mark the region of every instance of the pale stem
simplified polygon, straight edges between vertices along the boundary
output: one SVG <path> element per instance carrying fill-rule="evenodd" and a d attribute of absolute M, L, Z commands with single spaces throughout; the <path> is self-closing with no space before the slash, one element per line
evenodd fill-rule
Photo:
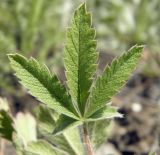
<path fill-rule="evenodd" d="M 87 155 L 93 155 L 93 148 L 91 143 L 90 138 L 88 133 L 87 124 L 84 123 L 83 126 L 83 140 L 86 147 L 87 153 Z"/>

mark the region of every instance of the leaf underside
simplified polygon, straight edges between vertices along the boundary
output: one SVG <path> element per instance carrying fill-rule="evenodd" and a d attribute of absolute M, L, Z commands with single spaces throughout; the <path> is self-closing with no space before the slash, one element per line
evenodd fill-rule
<path fill-rule="evenodd" d="M 106 67 L 102 75 L 103 76 L 99 76 L 95 83 L 95 85 L 93 86 L 91 94 L 89 100 L 89 106 L 86 114 L 88 117 L 92 115 L 95 112 L 105 106 L 107 102 L 109 102 L 112 96 L 116 94 L 119 89 L 124 85 L 126 81 L 129 77 L 132 71 L 134 70 L 137 63 L 140 57 L 142 52 L 143 46 L 139 46 L 135 45 L 137 46 L 132 47 L 129 51 L 125 53 L 121 56 L 113 61 L 111 65 Z"/>
<path fill-rule="evenodd" d="M 100 120 L 92 122 L 89 122 L 88 125 L 88 129 L 90 137 L 93 147 L 95 150 L 99 148 L 101 144 L 104 144 L 102 143 L 106 142 L 107 139 L 110 134 L 110 133 L 112 129 L 112 125 L 111 121 L 112 123 L 111 119 L 107 119 L 103 120 Z"/>
<path fill-rule="evenodd" d="M 85 108 L 85 104 L 89 95 L 89 90 L 91 86 L 92 82 L 92 77 L 95 72 L 96 68 L 97 54 L 96 50 L 95 31 L 91 26 L 91 16 L 90 14 L 86 12 L 86 8 L 85 4 L 83 4 L 76 10 L 74 16 L 72 20 L 71 28 L 68 28 L 67 35 L 67 40 L 65 48 L 64 59 L 68 87 L 73 100 L 77 103 L 80 110 L 82 114 L 83 115 Z"/>
<path fill-rule="evenodd" d="M 46 141 L 42 140 L 40 140 L 38 141 L 29 143 L 26 149 L 26 152 L 35 154 L 36 155 L 64 155 L 64 153 L 59 150 L 55 147 L 50 144 Z"/>
<path fill-rule="evenodd" d="M 58 116 L 57 115 L 59 114 L 55 113 L 56 112 L 52 109 L 51 109 L 44 105 L 40 105 L 38 106 L 35 108 L 34 108 L 33 112 L 36 118 L 37 123 L 38 125 L 38 129 L 41 134 L 41 132 L 44 133 L 52 133 L 55 127 L 56 123 L 56 121 L 54 120 L 56 120 Z"/>
<path fill-rule="evenodd" d="M 78 128 L 73 128 L 75 129 L 71 128 L 73 129 L 69 129 L 65 131 L 61 134 L 55 136 L 52 134 L 45 134 L 44 136 L 46 140 L 47 138 L 47 142 L 48 141 L 52 144 L 57 146 L 57 148 L 66 152 L 70 155 L 84 155 L 84 150 L 83 146 L 79 132 Z"/>
<path fill-rule="evenodd" d="M 37 117 L 39 133 L 49 142 L 54 145 L 56 145 L 58 149 L 65 151 L 63 152 L 67 152 L 70 155 L 83 155 L 84 151 L 80 136 L 78 128 L 77 128 L 66 130 L 61 134 L 55 136 L 53 133 L 53 129 L 55 129 L 56 124 L 57 120 L 56 122 L 57 117 L 55 116 L 55 112 L 52 110 L 46 107 L 41 105 L 42 106 L 37 107 L 35 112 L 34 110 L 34 112 Z"/>
<path fill-rule="evenodd" d="M 37 99 L 43 103 L 45 103 L 48 107 L 52 108 L 56 111 L 64 114 L 74 118 L 77 119 L 76 114 L 76 113 L 72 104 L 70 96 L 67 93 L 65 89 L 59 82 L 56 76 L 52 76 L 49 71 L 47 67 L 44 65 L 40 65 L 36 60 L 32 58 L 28 60 L 24 57 L 18 54 L 9 55 L 9 56 L 11 63 L 11 65 L 16 72 L 16 76 L 20 79 L 22 84 L 28 89 L 30 94 L 37 98 Z"/>

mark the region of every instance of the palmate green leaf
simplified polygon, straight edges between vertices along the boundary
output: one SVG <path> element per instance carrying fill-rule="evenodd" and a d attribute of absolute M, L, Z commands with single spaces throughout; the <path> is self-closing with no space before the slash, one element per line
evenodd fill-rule
<path fill-rule="evenodd" d="M 77 119 L 76 112 L 72 104 L 70 96 L 67 93 L 65 89 L 59 82 L 56 76 L 52 76 L 49 71 L 47 67 L 44 65 L 40 65 L 36 60 L 32 58 L 28 60 L 24 57 L 18 54 L 12 54 L 14 55 L 9 55 L 9 58 L 11 62 L 11 65 L 16 72 L 16 76 L 20 79 L 22 84 L 29 90 L 30 94 L 37 98 L 40 101 L 45 104 L 49 107 L 60 113 L 62 113 L 70 117 Z"/>
<path fill-rule="evenodd" d="M 33 142 L 29 143 L 26 149 L 25 148 L 26 152 L 31 153 L 35 155 L 66 155 L 61 151 L 59 150 L 55 147 L 51 145 L 51 144 L 44 140 L 40 140 L 36 142 Z"/>
<path fill-rule="evenodd" d="M 89 94 L 89 90 L 91 86 L 92 82 L 92 77 L 95 72 L 96 68 L 97 55 L 96 50 L 95 31 L 91 26 L 91 19 L 90 14 L 86 12 L 86 8 L 85 4 L 83 4 L 76 10 L 74 16 L 72 20 L 71 28 L 68 28 L 67 35 L 67 40 L 65 48 L 64 59 L 65 66 L 66 70 L 67 83 L 69 88 L 70 93 L 74 101 L 77 103 L 82 114 L 83 115 L 85 107 L 85 104 L 87 100 Z"/>
<path fill-rule="evenodd" d="M 140 57 L 142 52 L 143 46 L 139 46 L 135 45 L 137 46 L 132 47 L 129 51 L 125 53 L 117 59 L 113 60 L 111 66 L 107 66 L 102 75 L 103 76 L 98 77 L 92 90 L 89 100 L 89 106 L 86 114 L 88 117 L 92 115 L 95 112 L 105 106 L 107 102 L 109 102 L 112 96 L 116 94 L 119 89 L 125 84 L 125 82 L 129 77 L 129 76 L 134 69 Z"/>
<path fill-rule="evenodd" d="M 122 117 L 122 114 L 121 114 L 117 112 L 117 108 L 112 106 L 106 106 L 97 111 L 88 118 L 87 121 L 96 121 L 100 120 L 107 119 L 115 117 Z"/>
<path fill-rule="evenodd" d="M 71 28 L 68 29 L 67 36 L 67 42 L 65 48 L 65 52 L 64 61 L 66 69 L 67 84 L 69 89 L 70 96 L 66 91 L 60 84 L 56 76 L 52 76 L 46 66 L 40 64 L 32 58 L 28 60 L 22 56 L 17 54 L 9 56 L 12 66 L 16 72 L 17 77 L 21 80 L 21 82 L 29 91 L 29 92 L 39 100 L 44 103 L 50 108 L 61 114 L 58 121 L 53 119 L 52 124 L 53 122 L 53 128 L 50 123 L 51 117 L 48 119 L 42 119 L 39 121 L 44 121 L 44 124 L 41 123 L 43 130 L 43 132 L 40 128 L 41 136 L 44 138 L 46 138 L 47 142 L 50 142 L 60 148 L 63 148 L 70 154 L 77 155 L 80 149 L 74 149 L 75 145 L 70 141 L 74 142 L 71 136 L 71 141 L 69 135 L 70 134 L 64 134 L 68 131 L 72 132 L 68 129 L 74 127 L 87 122 L 100 120 L 117 116 L 122 116 L 112 107 L 106 106 L 106 103 L 110 101 L 111 97 L 116 94 L 116 93 L 123 85 L 128 78 L 130 73 L 132 72 L 141 54 L 143 46 L 136 46 L 131 49 L 126 53 L 119 58 L 114 60 L 110 67 L 107 66 L 102 76 L 99 76 L 91 88 L 93 74 L 95 73 L 96 67 L 97 55 L 96 50 L 95 31 L 91 27 L 91 21 L 90 14 L 86 12 L 85 3 L 76 10 L 72 22 Z M 58 134 L 63 132 L 61 139 Z M 64 142 L 68 143 L 64 148 L 64 146 Z M 53 135 L 54 132 L 57 136 Z M 63 145 L 59 144 L 60 141 Z M 43 118 L 43 115 L 39 116 Z M 66 149 L 67 146 L 70 149 Z M 72 153 L 68 152 L 71 150 Z M 57 125 L 54 127 L 55 123 Z"/>

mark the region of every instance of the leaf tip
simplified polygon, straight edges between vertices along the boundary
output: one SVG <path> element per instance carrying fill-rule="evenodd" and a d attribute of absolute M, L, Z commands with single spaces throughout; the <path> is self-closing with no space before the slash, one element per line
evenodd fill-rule
<path fill-rule="evenodd" d="M 138 44 L 134 45 L 131 49 L 135 48 L 139 50 L 142 50 L 147 46 L 143 45 L 136 45 Z"/>
<path fill-rule="evenodd" d="M 8 57 L 11 63 L 14 62 L 16 62 L 21 63 L 26 61 L 26 58 L 23 56 L 17 53 L 13 54 L 7 54 Z"/>
<path fill-rule="evenodd" d="M 8 57 L 11 61 L 11 59 L 20 58 L 25 58 L 23 56 L 17 53 L 13 54 L 7 54 Z"/>
<path fill-rule="evenodd" d="M 87 12 L 86 9 L 86 2 L 83 2 L 83 3 L 79 5 L 79 6 L 76 10 L 76 11 L 80 11 L 81 13 L 81 11 L 86 13 Z"/>
<path fill-rule="evenodd" d="M 14 54 L 7 54 L 7 56 L 9 59 L 10 60 L 16 55 Z"/>

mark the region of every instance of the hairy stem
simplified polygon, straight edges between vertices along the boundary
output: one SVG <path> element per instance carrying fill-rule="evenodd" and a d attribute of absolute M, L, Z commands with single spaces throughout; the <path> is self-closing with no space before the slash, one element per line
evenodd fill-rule
<path fill-rule="evenodd" d="M 89 136 L 87 126 L 88 125 L 84 123 L 83 126 L 83 140 L 87 151 L 87 155 L 93 155 L 93 150 L 91 142 Z"/>

